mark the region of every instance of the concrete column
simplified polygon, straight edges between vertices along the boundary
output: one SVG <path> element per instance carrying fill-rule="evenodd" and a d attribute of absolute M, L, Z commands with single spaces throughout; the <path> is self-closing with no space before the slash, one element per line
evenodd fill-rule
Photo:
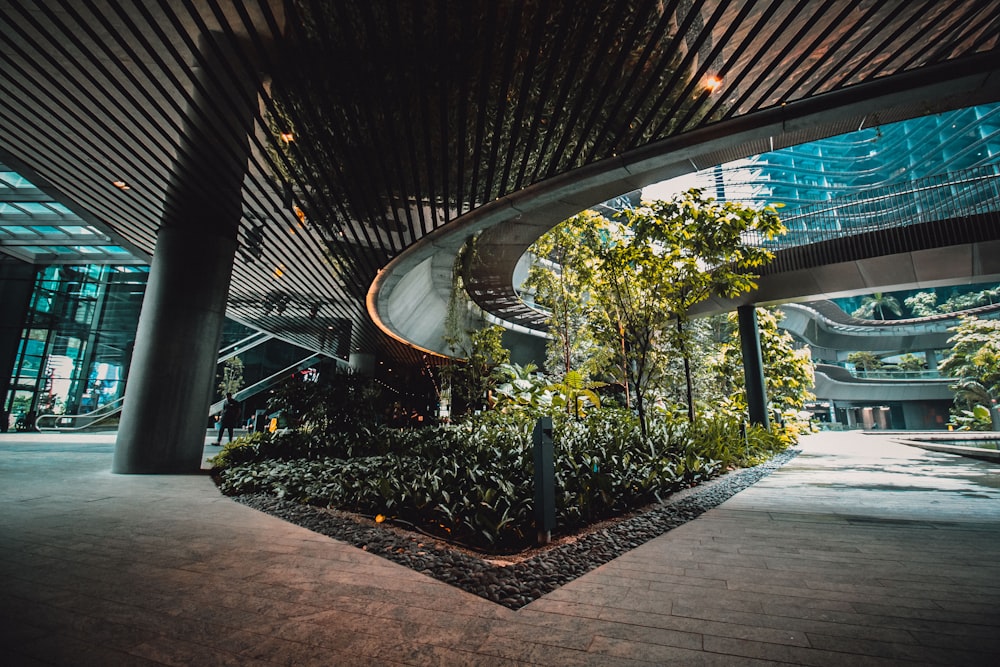
<path fill-rule="evenodd" d="M 112 468 L 115 473 L 172 473 L 195 472 L 200 469 L 208 422 L 208 411 L 214 392 L 217 358 L 242 211 L 242 186 L 249 150 L 248 138 L 257 107 L 256 80 L 250 78 L 238 83 L 214 71 L 220 64 L 220 55 L 211 38 L 204 38 L 185 127 L 178 146 L 178 156 L 164 194 L 164 212 L 140 316 Z"/>
<path fill-rule="evenodd" d="M 737 311 L 745 378 L 745 383 L 750 423 L 768 428 L 769 422 L 766 391 L 758 324 L 754 305 L 739 306 Z"/>
<path fill-rule="evenodd" d="M 349 353 L 349 364 L 355 373 L 368 377 L 373 377 L 375 370 L 375 355 L 370 353 L 354 352 Z"/>
<path fill-rule="evenodd" d="M 936 350 L 925 350 L 925 359 L 928 371 L 933 371 L 937 370 L 939 361 L 938 360 L 938 354 Z"/>
<path fill-rule="evenodd" d="M 236 243 L 234 239 L 208 235 L 184 228 L 163 228 L 160 233 L 140 316 L 112 469 L 115 473 L 167 473 L 192 472 L 200 469 L 208 419 L 208 410 L 214 391 L 216 364 Z"/>

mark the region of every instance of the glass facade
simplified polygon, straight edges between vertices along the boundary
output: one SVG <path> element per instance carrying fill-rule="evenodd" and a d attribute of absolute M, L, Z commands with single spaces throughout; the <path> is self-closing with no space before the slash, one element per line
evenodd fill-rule
<path fill-rule="evenodd" d="M 972 107 L 865 129 L 847 134 L 786 148 L 721 165 L 645 188 L 644 198 L 666 198 L 676 192 L 696 186 L 719 199 L 765 204 L 782 204 L 781 218 L 793 217 L 798 209 L 865 191 L 947 173 L 1000 163 L 1000 104 Z"/>
<path fill-rule="evenodd" d="M 114 407 L 123 396 L 143 298 L 149 274 L 148 266 L 68 265 L 36 267 L 29 306 L 24 318 L 3 410 L 8 416 L 8 430 L 29 428 L 40 415 L 77 415 Z M 249 387 L 301 361 L 311 352 L 272 337 L 257 345 L 247 342 L 261 334 L 233 320 L 226 319 L 220 347 L 239 346 L 241 388 Z M 247 398 L 247 408 L 263 407 L 267 394 Z M 223 364 L 219 364 L 217 381 L 223 380 Z"/>
<path fill-rule="evenodd" d="M 114 402 L 122 396 L 148 273 L 148 267 L 92 265 L 80 266 L 53 265 L 37 269 L 31 299 L 11 376 L 10 388 L 3 407 L 13 423 L 18 419 L 44 414 L 75 414 L 92 411 Z"/>

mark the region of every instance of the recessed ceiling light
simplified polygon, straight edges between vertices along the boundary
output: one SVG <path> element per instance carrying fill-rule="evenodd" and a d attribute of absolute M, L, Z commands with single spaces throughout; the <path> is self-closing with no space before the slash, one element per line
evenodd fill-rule
<path fill-rule="evenodd" d="M 115 187 L 123 191 L 127 191 L 131 189 L 127 182 L 119 179 L 112 182 Z"/>
<path fill-rule="evenodd" d="M 722 80 L 719 76 L 711 75 L 705 78 L 704 87 L 710 92 L 714 92 L 719 89 L 722 85 Z"/>

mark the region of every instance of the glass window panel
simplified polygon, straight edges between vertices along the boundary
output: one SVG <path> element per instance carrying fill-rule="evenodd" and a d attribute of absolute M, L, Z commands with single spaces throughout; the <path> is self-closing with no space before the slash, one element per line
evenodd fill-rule
<path fill-rule="evenodd" d="M 72 216 L 76 215 L 72 211 L 62 204 L 58 202 L 48 202 L 46 205 L 58 213 L 65 215 Z"/>
<path fill-rule="evenodd" d="M 61 225 L 59 228 L 63 231 L 68 234 L 80 236 L 85 236 L 83 235 L 92 236 L 97 235 L 96 231 L 89 227 L 77 225 Z"/>
<path fill-rule="evenodd" d="M 16 206 L 34 215 L 55 215 L 56 213 L 45 204 L 36 202 L 17 202 Z"/>
<path fill-rule="evenodd" d="M 15 188 L 34 189 L 34 186 L 26 179 L 16 172 L 10 171 L 0 171 L 0 179 L 10 187 Z"/>

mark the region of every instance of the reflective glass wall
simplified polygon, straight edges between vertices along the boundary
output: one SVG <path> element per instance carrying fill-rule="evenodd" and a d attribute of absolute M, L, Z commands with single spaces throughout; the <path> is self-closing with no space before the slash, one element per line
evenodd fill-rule
<path fill-rule="evenodd" d="M 18 419 L 30 423 L 32 417 L 42 414 L 74 414 L 92 411 L 116 401 L 123 395 L 142 300 L 148 277 L 148 266 L 81 266 L 50 265 L 37 270 L 31 299 L 11 376 L 10 387 L 3 406 L 13 426 Z"/>
<path fill-rule="evenodd" d="M 123 397 L 143 298 L 149 274 L 149 266 L 51 265 L 33 268 L 22 280 L 32 280 L 30 302 L 23 315 L 12 308 L 1 313 L 19 333 L 5 339 L 4 346 L 16 348 L 10 368 L 9 389 L 3 397 L 2 409 L 8 430 L 29 430 L 40 415 L 77 415 L 115 408 Z M 253 330 L 227 318 L 220 344 L 221 350 L 230 350 L 216 372 L 218 386 L 226 379 L 226 366 L 237 369 L 235 378 L 229 378 L 232 391 L 247 389 L 246 410 L 263 408 L 272 382 L 284 377 L 283 371 L 294 368 L 314 353 Z M 46 427 L 73 426 L 74 420 L 64 419 L 47 422 Z M 116 420 L 104 420 L 103 425 L 113 427 Z M 216 401 L 222 398 L 222 389 L 217 386 Z"/>

